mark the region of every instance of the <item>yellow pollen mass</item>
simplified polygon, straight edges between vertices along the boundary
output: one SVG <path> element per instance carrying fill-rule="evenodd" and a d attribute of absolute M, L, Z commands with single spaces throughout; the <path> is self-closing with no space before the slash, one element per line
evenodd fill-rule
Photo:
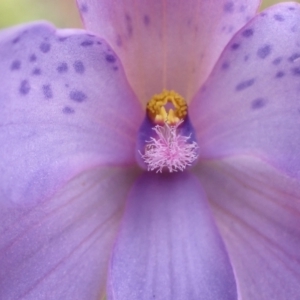
<path fill-rule="evenodd" d="M 183 97 L 179 95 L 179 94 L 172 90 L 163 90 L 163 92 L 159 94 L 155 94 L 152 98 L 147 104 L 147 113 L 154 123 L 158 124 L 162 124 L 166 123 L 170 125 L 176 125 L 179 121 L 184 120 L 187 114 L 187 104 Z"/>

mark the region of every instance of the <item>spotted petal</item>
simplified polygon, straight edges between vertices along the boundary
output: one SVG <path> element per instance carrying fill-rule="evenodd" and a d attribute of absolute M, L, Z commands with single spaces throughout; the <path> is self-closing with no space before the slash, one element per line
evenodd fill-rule
<path fill-rule="evenodd" d="M 190 108 L 191 116 L 198 135 L 201 158 L 212 158 L 249 153 L 268 161 L 293 176 L 300 176 L 300 105 L 299 98 L 300 58 L 299 41 L 300 27 L 300 5 L 295 3 L 287 3 L 274 6 L 259 15 L 236 35 L 231 41 L 224 52 L 206 84 L 196 97 Z"/>
<path fill-rule="evenodd" d="M 131 83 L 141 100 L 146 103 L 155 93 L 160 93 L 163 88 L 174 89 L 189 101 L 210 72 L 221 52 L 234 33 L 238 31 L 255 13 L 260 2 L 259 0 L 196 0 L 136 1 L 132 0 L 120 1 L 103 0 L 99 1 L 93 0 L 77 0 L 86 28 L 107 39 L 119 56 L 124 64 L 126 72 Z"/>
<path fill-rule="evenodd" d="M 117 57 L 104 41 L 89 35 L 84 31 L 56 31 L 50 24 L 30 24 L 1 32 L 0 39 L 0 234 L 0 299 L 97 299 L 103 291 L 106 275 L 106 264 L 125 196 L 135 174 L 124 167 L 134 163 L 134 139 L 141 114 L 140 107 L 127 82 Z"/>
<path fill-rule="evenodd" d="M 191 300 L 208 299 L 236 299 L 236 287 L 233 272 L 222 241 L 211 215 L 204 193 L 198 180 L 188 173 L 173 174 L 165 175 L 161 174 L 145 173 L 136 182 L 130 194 L 118 239 L 111 259 L 108 289 L 109 299 L 123 300 L 145 300 L 152 299 L 163 300 L 167 299 L 178 300 L 187 299 Z"/>
<path fill-rule="evenodd" d="M 63 31 L 55 32 L 54 27 L 39 24 L 3 31 L 0 45 L 0 88 L 0 145 L 0 166 L 1 198 L 16 202 L 35 201 L 51 193 L 66 180 L 78 172 L 97 165 L 122 165 L 134 163 L 134 147 L 135 137 L 142 115 L 138 102 L 128 86 L 118 59 L 104 41 L 82 32 Z"/>
<path fill-rule="evenodd" d="M 202 164 L 197 173 L 199 175 L 214 209 L 215 216 L 219 223 L 219 227 L 227 245 L 237 278 L 238 289 L 241 299 L 255 300 L 260 299 L 272 299 L 276 300 L 293 299 L 298 299 L 300 294 L 300 202 L 300 190 L 299 181 L 286 176 L 275 169 L 255 158 L 241 156 L 229 158 L 219 161 Z"/>

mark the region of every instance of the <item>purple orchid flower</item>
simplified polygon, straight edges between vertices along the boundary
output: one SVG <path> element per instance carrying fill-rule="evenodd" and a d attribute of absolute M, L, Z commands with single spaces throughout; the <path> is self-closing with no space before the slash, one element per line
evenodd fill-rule
<path fill-rule="evenodd" d="M 108 0 L 77 0 L 87 30 L 57 30 L 47 23 L 33 23 L 4 30 L 0 35 L 0 167 L 1 173 L 0 206 L 0 299 L 100 299 L 106 295 L 107 299 L 119 300 L 278 299 L 300 299 L 300 10 L 300 5 L 295 3 L 278 4 L 257 15 L 259 0 L 114 1 Z"/>

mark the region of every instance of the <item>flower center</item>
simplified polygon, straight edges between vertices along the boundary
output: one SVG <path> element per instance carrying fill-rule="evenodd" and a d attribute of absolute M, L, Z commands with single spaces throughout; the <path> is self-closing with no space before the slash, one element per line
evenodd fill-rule
<path fill-rule="evenodd" d="M 199 150 L 195 135 L 194 130 L 188 117 L 187 108 L 187 104 L 183 97 L 173 91 L 163 90 L 162 93 L 154 95 L 151 100 L 147 103 L 147 112 L 146 117 L 140 129 L 137 144 L 137 159 L 140 165 L 149 171 L 164 172 L 162 171 L 172 172 L 183 171 L 197 159 Z"/>
<path fill-rule="evenodd" d="M 166 123 L 170 125 L 175 125 L 185 118 L 187 114 L 187 106 L 186 102 L 183 97 L 174 91 L 163 90 L 163 92 L 159 94 L 154 95 L 147 105 L 147 112 L 149 116 L 155 124 L 161 124 L 161 125 Z"/>

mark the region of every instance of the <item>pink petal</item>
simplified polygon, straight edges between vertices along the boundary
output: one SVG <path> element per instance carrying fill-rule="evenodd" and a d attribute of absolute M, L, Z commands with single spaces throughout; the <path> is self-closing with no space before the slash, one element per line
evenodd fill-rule
<path fill-rule="evenodd" d="M 84 170 L 100 165 L 126 165 L 135 163 L 135 137 L 143 115 L 139 104 L 127 83 L 124 73 L 116 56 L 104 41 L 83 31 L 57 30 L 50 25 L 36 23 L 9 29 L 1 33 L 0 42 L 0 122 L 1 126 L 0 137 L 0 165 L 1 199 L 17 202 L 35 202 L 51 195 L 68 179 Z"/>
<path fill-rule="evenodd" d="M 104 292 L 106 279 L 108 259 L 124 203 L 124 197 L 132 183 L 135 172 L 116 168 L 103 168 L 86 172 L 70 182 L 53 197 L 34 207 L 23 206 L 10 202 L 0 201 L 0 218 L 1 222 L 0 233 L 0 299 L 22 299 L 26 300 L 47 299 L 58 299 L 71 300 L 78 299 L 98 300 Z"/>
<path fill-rule="evenodd" d="M 163 88 L 174 89 L 188 100 L 193 96 L 208 75 L 224 47 L 230 39 L 255 13 L 260 2 L 259 0 L 198 0 L 136 1 L 132 0 L 120 1 L 103 0 L 99 1 L 87 0 L 77 0 L 86 28 L 107 39 L 122 60 L 129 80 L 141 101 L 146 102 L 156 93 L 160 93 Z"/>
<path fill-rule="evenodd" d="M 300 190 L 299 181 L 288 177 L 266 164 L 254 158 L 241 156 L 241 157 L 228 158 L 218 162 L 204 163 L 197 171 L 212 203 L 219 227 L 225 240 L 235 272 L 237 280 L 239 295 L 241 299 L 272 299 L 276 300 L 293 299 L 298 299 L 300 294 Z"/>
<path fill-rule="evenodd" d="M 300 123 L 299 83 L 300 69 L 299 33 L 300 5 L 295 3 L 278 4 L 260 14 L 236 35 L 229 44 L 217 64 L 209 79 L 190 107 L 191 117 L 198 136 L 201 158 L 213 158 L 246 153 L 260 157 L 294 176 L 300 176 L 300 137 L 299 133 Z"/>
<path fill-rule="evenodd" d="M 198 180 L 188 173 L 166 174 L 144 173 L 135 184 L 130 194 L 122 225 L 111 260 L 108 288 L 108 299 L 127 300 L 141 300 L 156 299 L 170 300 L 187 299 L 191 300 L 206 299 L 236 299 L 236 288 L 234 276 L 226 251 L 208 207 L 206 197 Z"/>

